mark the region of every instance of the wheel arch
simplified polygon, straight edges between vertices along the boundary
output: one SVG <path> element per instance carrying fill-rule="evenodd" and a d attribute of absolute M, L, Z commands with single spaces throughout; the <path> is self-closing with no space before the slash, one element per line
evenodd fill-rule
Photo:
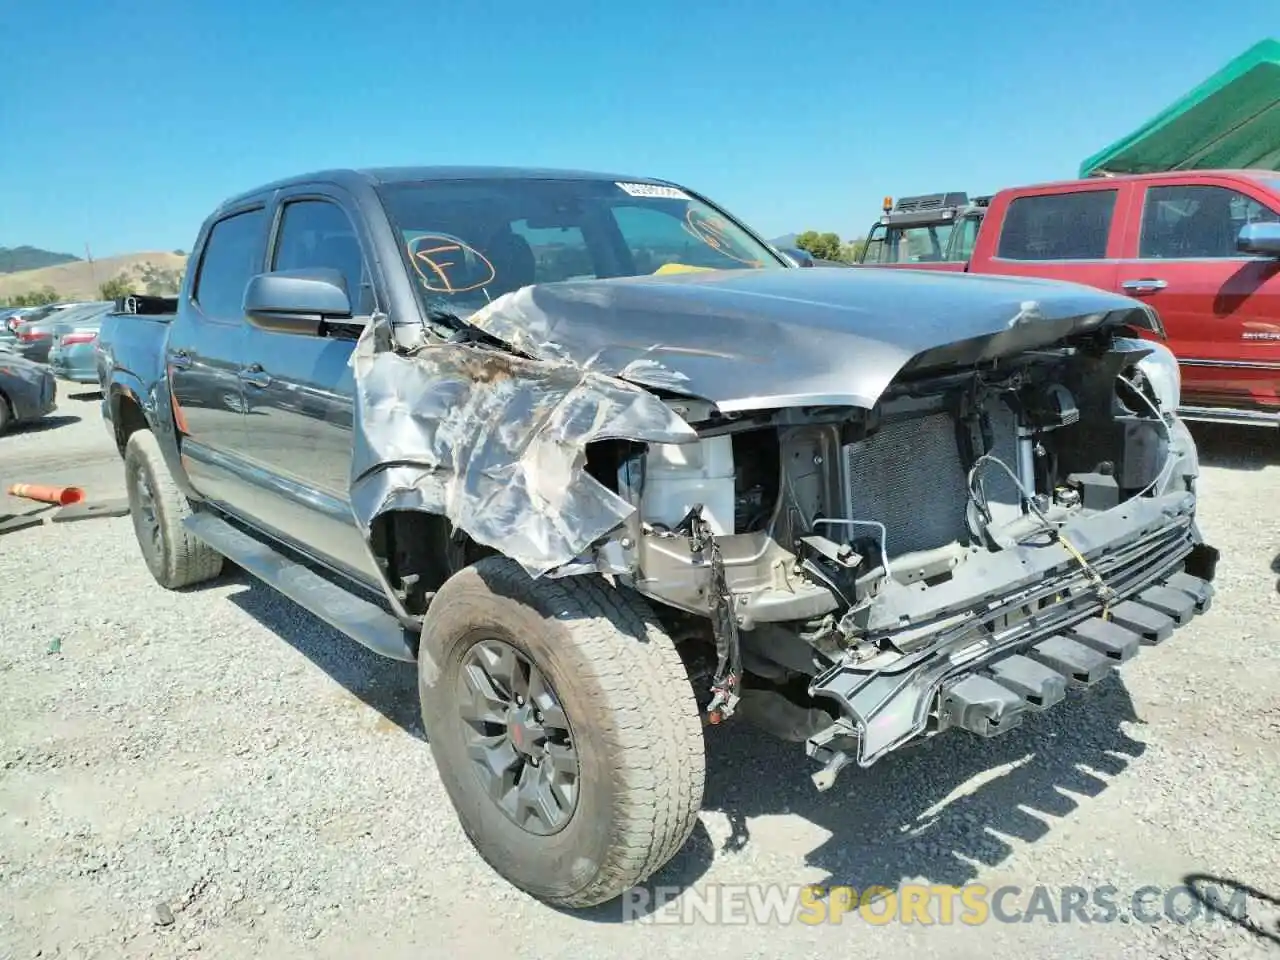
<path fill-rule="evenodd" d="M 442 515 L 422 510 L 392 509 L 375 515 L 369 530 L 368 545 L 389 590 L 411 615 L 419 616 L 424 613 L 432 597 L 451 576 L 485 556 L 496 555 L 497 551 L 480 545 Z"/>
<path fill-rule="evenodd" d="M 112 386 L 109 397 L 112 430 L 118 452 L 123 457 L 130 437 L 138 429 L 150 429 L 150 422 L 142 404 L 133 390 L 122 384 Z"/>

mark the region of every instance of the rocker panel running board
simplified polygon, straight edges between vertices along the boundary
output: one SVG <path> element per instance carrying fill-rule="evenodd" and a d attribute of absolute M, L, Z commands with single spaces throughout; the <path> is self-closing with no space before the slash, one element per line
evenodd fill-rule
<path fill-rule="evenodd" d="M 367 601 L 332 583 L 306 566 L 291 559 L 213 514 L 197 513 L 187 518 L 183 523 L 194 535 L 259 579 L 332 626 L 374 652 L 392 659 L 412 662 L 416 660 L 404 627 L 398 619 L 375 603 Z"/>

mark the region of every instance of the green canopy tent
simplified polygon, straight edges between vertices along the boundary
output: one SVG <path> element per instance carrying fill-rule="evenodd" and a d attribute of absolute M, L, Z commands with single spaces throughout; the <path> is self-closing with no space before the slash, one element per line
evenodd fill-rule
<path fill-rule="evenodd" d="M 1257 44 L 1133 132 L 1085 160 L 1079 171 L 1082 177 L 1179 170 L 1256 168 L 1280 171 L 1280 41 L 1268 39 Z"/>

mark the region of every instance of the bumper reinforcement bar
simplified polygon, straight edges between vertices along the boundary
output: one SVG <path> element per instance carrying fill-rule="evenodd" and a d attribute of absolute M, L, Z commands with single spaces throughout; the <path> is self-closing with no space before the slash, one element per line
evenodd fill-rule
<path fill-rule="evenodd" d="M 821 693 L 840 701 L 845 712 L 832 727 L 808 739 L 806 753 L 826 766 L 812 777 L 819 790 L 829 789 L 837 772 L 857 755 L 858 764 L 865 767 L 907 741 L 956 727 L 989 738 L 1019 726 L 1024 716 L 1049 709 L 1064 699 L 1068 690 L 1090 688 L 1137 654 L 1142 646 L 1156 645 L 1171 636 L 1174 630 L 1210 608 L 1215 590 L 1210 582 L 1175 568 L 1112 608 L 1110 620 L 1094 615 L 1054 629 L 1048 636 L 1034 637 L 1013 651 L 1002 650 L 987 661 L 938 680 L 937 669 L 920 669 L 904 684 L 900 677 L 881 702 L 885 709 L 872 717 L 870 732 L 846 695 L 852 688 L 841 689 L 841 675 L 835 670 L 823 678 Z M 936 725 L 915 723 L 922 697 L 936 702 Z M 861 690 L 876 684 L 875 678 L 862 682 Z"/>

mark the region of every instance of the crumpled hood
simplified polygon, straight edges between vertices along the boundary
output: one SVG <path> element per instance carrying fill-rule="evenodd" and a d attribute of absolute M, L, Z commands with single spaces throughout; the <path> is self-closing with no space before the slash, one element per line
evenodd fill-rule
<path fill-rule="evenodd" d="M 585 471 L 587 445 L 605 438 L 676 444 L 697 439 L 694 429 L 656 393 L 659 388 L 712 401 L 724 412 L 802 405 L 872 405 L 903 366 L 963 364 L 1039 345 L 1113 321 L 1157 327 L 1154 314 L 1134 300 L 1060 283 L 901 271 L 775 269 L 535 285 L 501 296 L 467 320 L 522 355 L 471 341 L 425 342 L 405 351 L 395 349 L 385 316 L 366 327 L 353 354 L 355 431 L 350 490 L 353 514 L 367 537 L 379 515 L 396 509 L 443 515 L 454 528 L 518 561 L 531 576 L 545 575 L 575 560 L 635 513 L 633 505 Z"/>
<path fill-rule="evenodd" d="M 914 359 L 917 364 L 966 363 L 1049 344 L 1065 336 L 1115 323 L 1164 333 L 1154 312 L 1136 300 L 1076 284 L 1020 278 L 866 268 L 858 270 L 751 269 L 534 285 L 503 296 L 468 318 L 467 323 L 535 358 L 563 361 L 649 387 L 666 389 L 712 401 L 724 412 L 806 405 L 848 405 L 871 408 L 892 379 Z"/>

